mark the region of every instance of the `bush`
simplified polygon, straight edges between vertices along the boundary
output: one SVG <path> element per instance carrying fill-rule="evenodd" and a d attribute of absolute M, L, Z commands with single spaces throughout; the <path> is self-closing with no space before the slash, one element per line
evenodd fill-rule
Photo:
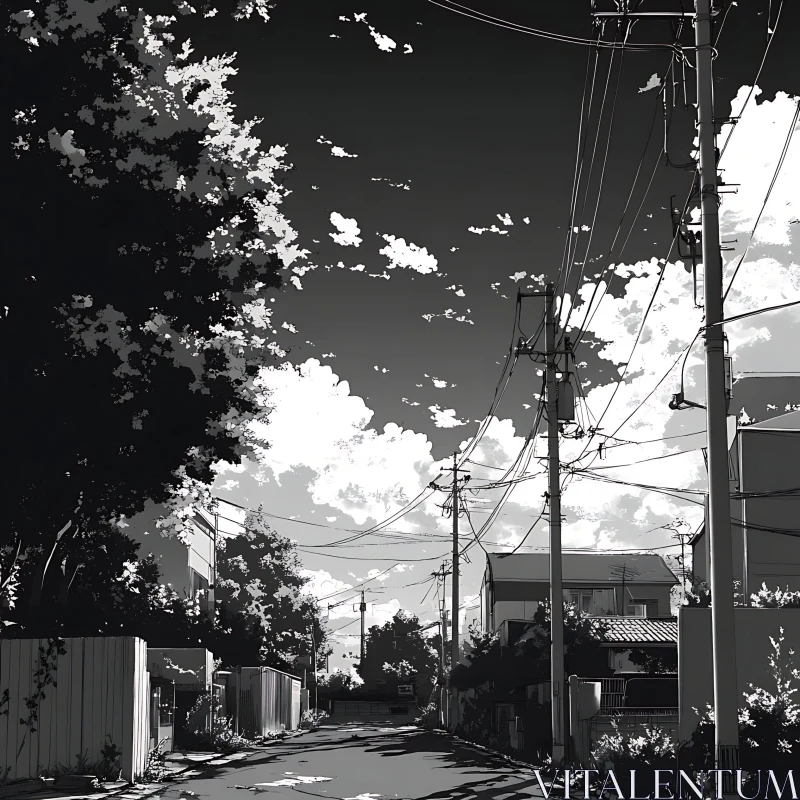
<path fill-rule="evenodd" d="M 329 716 L 326 711 L 318 709 L 309 709 L 303 712 L 301 722 L 307 724 L 309 727 L 314 728 L 318 727 L 323 720 Z"/>
<path fill-rule="evenodd" d="M 162 739 L 154 748 L 149 751 L 145 767 L 143 773 L 139 776 L 139 780 L 143 783 L 162 783 L 169 773 L 166 767 L 166 762 L 164 750 L 166 739 Z"/>
<path fill-rule="evenodd" d="M 655 778 L 654 771 L 658 769 L 674 769 L 676 747 L 668 733 L 657 727 L 645 727 L 644 732 L 637 736 L 625 735 L 618 732 L 603 735 L 591 753 L 601 772 L 601 778 L 606 773 L 613 771 L 625 796 L 633 796 L 633 789 L 630 785 L 629 770 L 642 770 L 637 774 L 636 789 L 638 796 L 646 796 L 655 792 Z"/>
<path fill-rule="evenodd" d="M 187 743 L 191 749 L 216 751 L 225 754 L 231 754 L 254 746 L 255 742 L 235 732 L 232 726 L 231 721 L 220 714 L 220 702 L 208 692 L 199 696 L 187 715 Z M 210 713 L 213 707 L 213 725 L 209 725 Z"/>
<path fill-rule="evenodd" d="M 750 795 L 754 789 L 760 795 L 760 771 L 772 770 L 780 782 L 796 766 L 800 757 L 800 707 L 793 698 L 798 689 L 792 684 L 800 678 L 800 672 L 794 666 L 791 649 L 783 659 L 781 654 L 785 633 L 781 627 L 778 640 L 771 639 L 773 652 L 768 659 L 775 682 L 775 693 L 751 686 L 752 693 L 745 695 L 745 708 L 739 712 L 740 768 L 752 774 L 743 782 L 743 789 Z M 709 707 L 700 722 L 686 751 L 691 768 L 696 772 L 713 767 L 715 732 L 713 709 Z"/>
<path fill-rule="evenodd" d="M 415 724 L 427 730 L 433 730 L 439 727 L 439 714 L 437 702 L 431 701 L 422 711 L 421 716 L 415 719 Z"/>

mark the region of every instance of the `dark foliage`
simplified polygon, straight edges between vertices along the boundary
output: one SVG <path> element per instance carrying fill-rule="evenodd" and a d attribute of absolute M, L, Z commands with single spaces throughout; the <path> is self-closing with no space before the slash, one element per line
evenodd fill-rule
<path fill-rule="evenodd" d="M 65 27 L 54 41 L 32 46 L 21 39 L 22 28 L 48 27 L 48 13 L 67 11 L 67 3 L 57 3 L 47 12 L 35 4 L 32 20 L 18 13 L 11 25 L 3 22 L 1 57 L 5 74 L 26 77 L 8 81 L 2 135 L 6 150 L 2 215 L 7 232 L 0 286 L 7 311 L 0 322 L 7 345 L 0 355 L 0 367 L 14 389 L 3 393 L 4 450 L 15 466 L 6 479 L 7 517 L 0 544 L 39 563 L 61 564 L 63 553 L 91 546 L 81 539 L 109 520 L 138 513 L 147 499 L 161 503 L 184 479 L 211 480 L 211 464 L 219 459 L 236 462 L 246 450 L 242 424 L 257 412 L 251 384 L 259 366 L 269 362 L 263 347 L 249 345 L 242 307 L 281 283 L 277 262 L 256 249 L 249 258 L 244 251 L 263 240 L 253 202 L 266 199 L 268 187 L 245 187 L 223 157 L 216 166 L 203 144 L 211 117 L 179 100 L 174 132 L 148 137 L 156 119 L 135 120 L 122 102 L 134 81 L 151 88 L 164 84 L 158 63 L 143 58 L 138 20 L 117 5 L 101 14 L 99 29 Z M 205 169 L 220 186 L 217 203 L 195 195 L 180 196 L 165 183 L 172 167 L 188 179 Z M 208 234 L 218 228 L 235 229 L 234 246 L 209 249 Z M 218 333 L 235 329 L 246 335 L 240 347 Z M 33 580 L 29 600 L 40 604 L 41 580 Z M 29 7 L 4 5 L 6 15 Z M 55 535 L 71 520 L 60 541 Z"/>

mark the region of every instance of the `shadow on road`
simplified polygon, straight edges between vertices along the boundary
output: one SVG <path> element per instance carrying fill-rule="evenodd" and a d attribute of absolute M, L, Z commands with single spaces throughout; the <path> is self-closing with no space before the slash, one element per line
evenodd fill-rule
<path fill-rule="evenodd" d="M 447 735 L 423 730 L 409 726 L 392 726 L 387 724 L 359 723 L 357 727 L 351 726 L 324 728 L 317 732 L 265 749 L 261 755 L 252 757 L 238 769 L 247 769 L 269 764 L 276 765 L 301 757 L 312 763 L 315 754 L 336 751 L 357 755 L 353 750 L 361 750 L 366 758 L 372 755 L 389 758 L 416 756 L 412 763 L 418 765 L 420 756 L 430 770 L 448 770 L 447 789 L 419 795 L 407 791 L 414 780 L 410 778 L 402 797 L 419 800 L 494 800 L 500 796 L 504 800 L 522 800 L 541 795 L 538 782 L 534 776 L 500 757 L 478 751 Z M 299 792 L 323 797 L 312 791 L 297 788 Z"/>

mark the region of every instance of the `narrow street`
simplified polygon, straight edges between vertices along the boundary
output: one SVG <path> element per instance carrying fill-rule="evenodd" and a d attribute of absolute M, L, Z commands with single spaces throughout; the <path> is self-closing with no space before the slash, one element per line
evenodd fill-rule
<path fill-rule="evenodd" d="M 410 726 L 383 727 L 373 723 L 358 723 L 322 729 L 271 747 L 249 758 L 240 766 L 220 772 L 213 777 L 186 781 L 158 795 L 165 800 L 192 797 L 211 800 L 240 800 L 249 793 L 269 792 L 275 800 L 305 800 L 297 795 L 326 800 L 445 800 L 514 800 L 541 795 L 535 777 L 506 762 L 440 734 L 420 730 Z"/>

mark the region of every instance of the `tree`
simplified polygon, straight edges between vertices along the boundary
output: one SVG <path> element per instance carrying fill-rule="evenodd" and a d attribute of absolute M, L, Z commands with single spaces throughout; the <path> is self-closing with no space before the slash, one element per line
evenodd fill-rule
<path fill-rule="evenodd" d="M 224 538 L 219 544 L 217 563 L 218 572 L 216 592 L 226 623 L 236 620 L 251 632 L 251 639 L 261 642 L 256 662 L 243 660 L 244 654 L 230 651 L 217 654 L 232 664 L 261 664 L 281 669 L 288 669 L 299 655 L 311 655 L 311 632 L 317 654 L 317 670 L 323 664 L 326 650 L 326 633 L 321 624 L 319 605 L 312 595 L 303 592 L 309 580 L 302 575 L 302 570 L 294 542 L 272 530 L 266 523 L 264 516 L 257 512 L 250 512 L 246 515 L 243 534 Z"/>
<path fill-rule="evenodd" d="M 520 687 L 550 679 L 550 615 L 549 602 L 541 603 L 531 621 L 530 627 L 520 641 L 509 647 L 502 649 L 498 636 L 471 629 L 472 650 L 467 657 L 468 664 L 458 664 L 450 673 L 451 684 L 461 690 L 491 686 L 497 694 L 511 693 Z M 611 674 L 606 649 L 601 646 L 608 629 L 607 625 L 580 612 L 574 604 L 564 604 L 564 619 L 565 672 L 590 677 L 604 677 Z"/>
<path fill-rule="evenodd" d="M 520 700 L 525 687 L 550 680 L 550 613 L 549 602 L 540 605 L 521 639 L 509 646 L 503 647 L 497 634 L 470 628 L 471 647 L 465 662 L 458 664 L 449 674 L 450 685 L 467 693 L 460 734 L 471 740 L 502 749 L 508 747 L 508 731 L 496 731 L 492 724 L 494 704 L 499 700 L 510 701 Z M 564 604 L 565 673 L 591 677 L 604 677 L 611 674 L 606 649 L 601 647 L 608 627 L 580 612 L 575 605 Z M 524 702 L 522 718 L 527 746 L 540 757 L 549 747 L 550 713 L 548 706 Z"/>
<path fill-rule="evenodd" d="M 366 636 L 364 660 L 357 665 L 356 669 L 367 689 L 375 690 L 380 686 L 385 686 L 386 693 L 396 693 L 398 686 L 404 683 L 416 682 L 418 695 L 425 699 L 429 694 L 439 666 L 437 643 L 438 636 L 427 640 L 422 634 L 420 620 L 414 615 L 400 609 L 384 626 L 372 626 Z"/>
<path fill-rule="evenodd" d="M 144 8 L 128 7 L 120 1 L 63 0 L 48 3 L 6 3 L 1 56 L 6 74 L 25 74 L 25 80 L 10 81 L 6 95 L 11 109 L 1 123 L 7 151 L 2 209 L 6 231 L 4 268 L 0 280 L 6 311 L 0 320 L 8 346 L 0 354 L 3 373 L 14 376 L 13 391 L 3 392 L 6 452 L 15 464 L 6 484 L 8 520 L 4 529 L 1 589 L 13 585 L 18 559 L 31 560 L 30 587 L 19 586 L 33 607 L 58 594 L 59 578 L 49 572 L 108 520 L 136 514 L 148 498 L 161 503 L 188 481 L 210 482 L 215 461 L 238 461 L 250 448 L 245 424 L 260 411 L 255 384 L 259 369 L 275 357 L 263 334 L 271 329 L 268 293 L 281 284 L 280 268 L 303 254 L 291 243 L 295 235 L 281 213 L 283 148 L 262 149 L 252 134 L 253 121 L 236 121 L 224 82 L 234 73 L 231 57 L 194 60 L 188 40 L 177 42 L 184 25 L 209 25 L 186 3 L 177 21 L 173 3 L 143 0 Z M 233 4 L 236 14 L 266 13 L 265 2 Z M 43 444 L 33 447 L 30 436 L 47 425 Z"/>

